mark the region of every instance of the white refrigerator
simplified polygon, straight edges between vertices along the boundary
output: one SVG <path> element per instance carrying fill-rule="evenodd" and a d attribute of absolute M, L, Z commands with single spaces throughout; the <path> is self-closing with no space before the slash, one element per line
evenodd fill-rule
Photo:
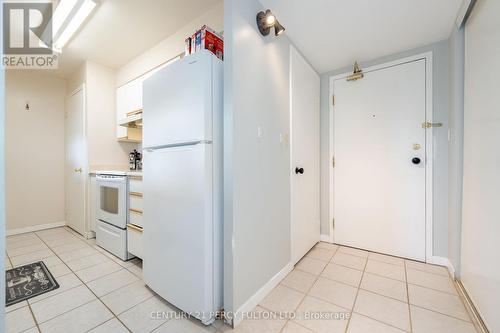
<path fill-rule="evenodd" d="M 144 156 L 143 179 L 144 193 L 143 274 L 146 284 L 169 303 L 199 319 L 205 324 L 213 322 L 216 314 L 222 307 L 222 124 L 223 63 L 206 50 L 180 60 L 159 71 L 145 81 L 143 85 L 143 148 Z"/>

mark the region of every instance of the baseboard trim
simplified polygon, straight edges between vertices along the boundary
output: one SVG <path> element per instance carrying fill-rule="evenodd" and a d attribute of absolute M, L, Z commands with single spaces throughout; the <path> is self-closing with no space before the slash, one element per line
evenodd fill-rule
<path fill-rule="evenodd" d="M 320 235 L 320 239 L 322 242 L 333 243 L 331 240 L 331 239 L 330 235 L 326 235 L 322 234 Z"/>
<path fill-rule="evenodd" d="M 463 299 L 468 312 L 471 317 L 472 317 L 474 326 L 475 326 L 476 330 L 482 333 L 490 333 L 478 310 L 475 306 L 465 287 L 460 280 L 456 279 L 455 281 L 458 291 L 460 295 Z"/>
<path fill-rule="evenodd" d="M 6 230 L 6 236 L 10 236 L 15 235 L 31 232 L 39 231 L 53 228 L 65 226 L 67 222 L 63 221 L 62 222 L 58 222 L 39 225 L 29 227 L 12 229 L 10 230 Z"/>
<path fill-rule="evenodd" d="M 243 319 L 243 313 L 249 312 L 253 310 L 275 287 L 293 270 L 293 265 L 290 263 L 284 267 L 274 276 L 262 287 L 240 307 L 234 314 L 232 321 L 233 323 L 233 328 L 240 324 Z"/>
<path fill-rule="evenodd" d="M 427 263 L 429 263 L 446 267 L 453 278 L 455 278 L 455 269 L 453 265 L 449 259 L 445 257 L 436 256 L 432 256 L 434 257 L 431 257 L 431 261 Z"/>

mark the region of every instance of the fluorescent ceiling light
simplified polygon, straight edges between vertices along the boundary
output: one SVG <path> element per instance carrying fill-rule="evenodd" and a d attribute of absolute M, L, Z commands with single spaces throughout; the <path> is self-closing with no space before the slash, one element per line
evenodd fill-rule
<path fill-rule="evenodd" d="M 53 44 L 53 48 L 60 53 L 64 46 L 71 38 L 81 26 L 97 5 L 96 0 L 61 0 L 54 13 L 52 21 L 53 37 L 54 35 Z"/>

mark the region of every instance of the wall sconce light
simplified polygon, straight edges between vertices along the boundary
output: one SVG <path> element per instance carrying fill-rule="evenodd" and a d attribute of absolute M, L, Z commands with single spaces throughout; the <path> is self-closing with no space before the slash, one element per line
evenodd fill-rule
<path fill-rule="evenodd" d="M 269 10 L 258 12 L 256 19 L 259 30 L 263 36 L 269 35 L 271 28 L 274 27 L 275 31 L 275 37 L 280 35 L 286 30 L 278 21 L 272 12 L 268 9 Z"/>

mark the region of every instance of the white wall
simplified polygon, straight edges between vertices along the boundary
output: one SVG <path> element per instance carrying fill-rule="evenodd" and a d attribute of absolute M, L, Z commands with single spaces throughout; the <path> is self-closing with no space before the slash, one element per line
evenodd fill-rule
<path fill-rule="evenodd" d="M 88 157 L 90 169 L 126 169 L 128 166 L 128 155 L 130 151 L 137 148 L 137 144 L 130 143 L 118 142 L 116 138 L 116 70 L 107 67 L 90 61 L 85 61 L 67 80 L 67 87 L 68 95 L 84 82 L 86 86 L 87 126 Z"/>
<path fill-rule="evenodd" d="M 64 115 L 65 83 L 63 79 L 52 77 L 42 71 L 38 72 L 21 70 L 9 70 L 6 75 L 6 210 L 7 230 L 30 227 L 43 224 L 62 222 L 65 218 L 64 159 Z M 25 102 L 29 102 L 31 110 L 25 111 Z"/>
<path fill-rule="evenodd" d="M 256 26 L 255 19 L 256 13 L 264 8 L 257 0 L 247 0 L 233 1 L 229 0 L 224 2 L 225 53 L 224 79 L 225 173 L 224 186 L 225 206 L 224 227 L 225 247 L 224 306 L 227 311 L 237 311 L 268 282 L 290 263 L 290 203 L 289 144 L 280 144 L 279 135 L 289 133 L 289 51 L 290 43 L 285 35 L 276 38 L 273 34 L 262 38 Z M 262 138 L 257 138 L 258 126 L 262 131 Z"/>
<path fill-rule="evenodd" d="M 449 41 L 445 40 L 440 42 L 366 62 L 360 63 L 361 68 L 368 67 L 379 64 L 392 61 L 406 57 L 431 51 L 433 52 L 433 97 L 434 122 L 442 122 L 444 126 L 435 130 L 434 147 L 434 187 L 433 191 L 434 197 L 434 255 L 447 257 L 448 249 L 448 135 L 449 97 L 450 84 L 449 79 Z M 329 133 L 330 129 L 329 120 L 329 78 L 335 75 L 352 71 L 352 66 L 321 74 L 321 206 L 321 233 L 328 236 L 329 224 L 328 209 L 330 200 L 329 193 L 329 169 L 331 165 L 329 158 Z"/>
<path fill-rule="evenodd" d="M 465 90 L 463 192 L 463 208 L 461 262 L 461 280 L 486 324 L 491 332 L 500 332 L 500 258 L 500 151 L 499 147 L 500 137 L 500 107 L 498 78 L 500 77 L 500 26 L 498 16 L 500 9 L 500 1 L 492 0 L 477 1 L 466 25 L 465 38 Z"/>
<path fill-rule="evenodd" d="M 207 25 L 219 32 L 223 30 L 223 4 L 222 2 L 198 18 L 188 23 L 174 34 L 165 39 L 149 50 L 148 50 L 118 70 L 117 75 L 117 86 L 121 86 L 126 83 L 138 77 L 184 52 L 184 42 L 186 38 L 190 36 L 203 25 Z"/>

